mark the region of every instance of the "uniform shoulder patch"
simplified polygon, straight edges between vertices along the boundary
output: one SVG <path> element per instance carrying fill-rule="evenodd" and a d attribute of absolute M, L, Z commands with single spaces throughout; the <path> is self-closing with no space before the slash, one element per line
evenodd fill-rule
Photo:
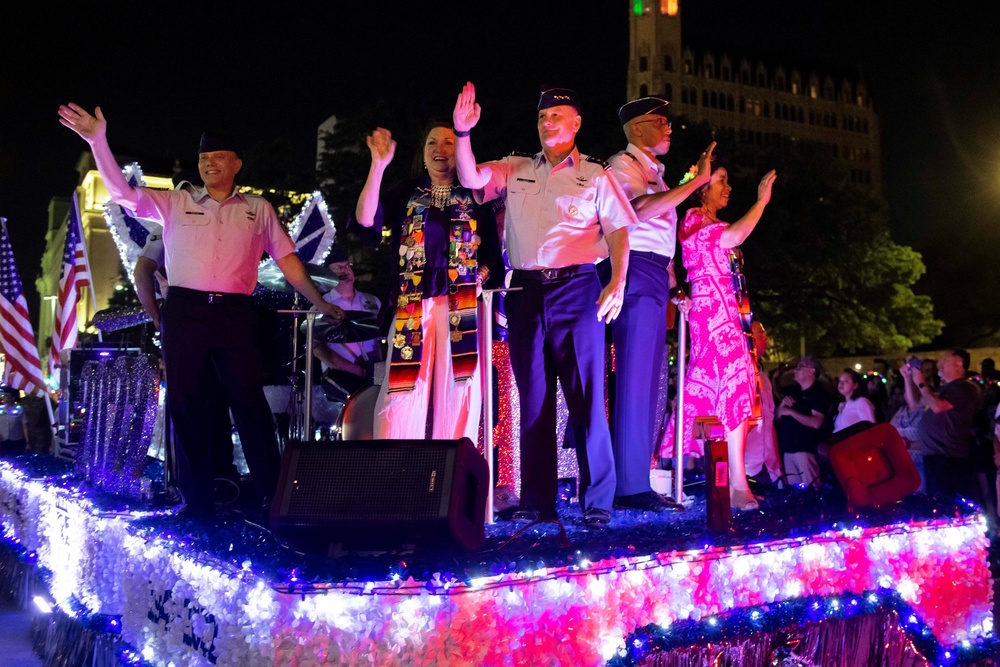
<path fill-rule="evenodd" d="M 592 156 L 587 155 L 585 158 L 586 161 L 594 163 L 600 165 L 602 169 L 606 170 L 610 169 L 609 163 L 605 160 Z"/>

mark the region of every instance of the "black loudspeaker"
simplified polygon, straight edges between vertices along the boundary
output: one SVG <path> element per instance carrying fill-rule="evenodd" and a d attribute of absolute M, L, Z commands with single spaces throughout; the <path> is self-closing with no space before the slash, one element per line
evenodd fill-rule
<path fill-rule="evenodd" d="M 830 463 L 846 495 L 849 507 L 868 506 L 877 507 L 895 502 L 915 492 L 920 486 L 920 475 L 904 441 L 894 426 L 886 423 L 876 424 L 861 422 L 835 434 L 828 451 Z"/>
<path fill-rule="evenodd" d="M 284 449 L 278 487 L 271 507 L 270 524 L 273 532 L 291 545 L 305 551 L 328 551 L 332 545 L 358 550 L 390 549 L 405 546 L 458 546 L 473 552 L 483 544 L 488 476 L 487 462 L 468 438 L 451 441 L 385 440 L 313 442 L 290 442 Z"/>

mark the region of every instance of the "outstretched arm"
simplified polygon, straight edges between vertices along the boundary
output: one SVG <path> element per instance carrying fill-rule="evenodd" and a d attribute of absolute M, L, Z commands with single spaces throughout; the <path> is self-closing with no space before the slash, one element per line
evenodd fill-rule
<path fill-rule="evenodd" d="M 709 182 L 711 178 L 711 166 L 712 154 L 717 142 L 712 142 L 706 150 L 702 153 L 695 169 L 696 174 L 694 178 L 683 184 L 666 191 L 638 196 L 633 199 L 631 203 L 639 220 L 644 222 L 666 213 L 670 210 L 674 209 L 704 184 Z"/>
<path fill-rule="evenodd" d="M 325 301 L 301 262 L 298 256 L 293 252 L 274 260 L 282 273 L 291 285 L 314 305 L 318 311 L 330 317 L 333 325 L 339 325 L 344 317 L 343 310 Z"/>
<path fill-rule="evenodd" d="M 385 171 L 393 159 L 397 144 L 392 138 L 391 132 L 382 128 L 377 128 L 367 137 L 366 141 L 371 153 L 371 164 L 368 176 L 359 196 L 356 206 L 355 216 L 359 224 L 369 228 L 373 226 L 378 206 L 382 182 Z"/>
<path fill-rule="evenodd" d="M 459 180 L 463 186 L 472 190 L 481 190 L 489 181 L 491 174 L 489 169 L 479 167 L 471 147 L 471 139 L 468 133 L 479 121 L 481 114 L 481 108 L 475 99 L 475 88 L 471 82 L 467 82 L 462 91 L 457 98 L 453 114 L 453 122 L 456 134 L 456 167 Z"/>
<path fill-rule="evenodd" d="M 61 124 L 71 129 L 87 142 L 93 154 L 98 170 L 111 197 L 118 204 L 132 211 L 137 208 L 138 198 L 136 190 L 129 185 L 111 151 L 106 136 L 107 123 L 99 106 L 95 110 L 95 116 L 89 113 L 81 107 L 73 103 L 60 106 L 58 112 Z"/>
<path fill-rule="evenodd" d="M 720 240 L 721 248 L 733 248 L 742 244 L 753 230 L 760 219 L 764 210 L 770 199 L 772 187 L 777 173 L 771 169 L 762 179 L 758 187 L 758 199 L 748 212 L 740 219 L 723 230 Z"/>
<path fill-rule="evenodd" d="M 911 411 L 916 410 L 921 406 L 921 398 L 917 383 L 922 380 L 922 374 L 919 380 L 913 375 L 920 372 L 912 368 L 908 364 L 904 363 L 899 370 L 900 374 L 904 381 L 904 394 L 908 407 Z"/>

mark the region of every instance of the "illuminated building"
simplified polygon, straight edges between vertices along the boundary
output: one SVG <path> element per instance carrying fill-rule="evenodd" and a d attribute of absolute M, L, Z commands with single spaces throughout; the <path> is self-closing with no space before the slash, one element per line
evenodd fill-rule
<path fill-rule="evenodd" d="M 859 72 L 830 66 L 780 61 L 779 57 L 746 53 L 721 45 L 694 45 L 682 41 L 680 0 L 635 0 L 630 3 L 630 50 L 627 85 L 627 99 L 659 94 L 670 100 L 673 113 L 696 122 L 707 122 L 716 132 L 731 130 L 739 142 L 765 146 L 776 138 L 812 142 L 825 147 L 843 163 L 851 182 L 881 192 L 882 182 L 879 122 L 866 85 Z"/>

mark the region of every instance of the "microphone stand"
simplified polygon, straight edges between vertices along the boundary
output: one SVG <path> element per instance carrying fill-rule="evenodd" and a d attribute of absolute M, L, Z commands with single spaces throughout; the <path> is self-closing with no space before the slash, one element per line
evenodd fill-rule
<path fill-rule="evenodd" d="M 295 308 L 291 310 L 281 310 L 277 312 L 294 315 L 293 341 L 292 394 L 289 408 L 290 416 L 290 424 L 289 429 L 293 439 L 300 441 L 311 441 L 312 417 L 312 398 L 313 366 L 311 357 L 313 344 L 313 331 L 315 318 L 321 313 L 315 311 Z M 297 362 L 299 315 L 306 315 L 306 333 L 304 363 L 304 374 L 305 394 L 297 385 Z M 304 406 L 304 413 L 299 411 L 299 405 Z M 298 293 L 295 300 L 298 301 Z"/>

